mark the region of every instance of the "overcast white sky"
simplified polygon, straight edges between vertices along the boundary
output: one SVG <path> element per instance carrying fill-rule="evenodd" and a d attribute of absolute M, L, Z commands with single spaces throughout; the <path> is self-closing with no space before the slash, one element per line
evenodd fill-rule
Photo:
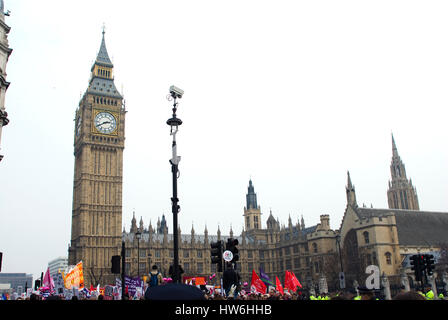
<path fill-rule="evenodd" d="M 180 163 L 179 196 L 181 209 L 179 220 L 182 232 L 190 232 L 193 223 L 196 233 L 202 233 L 206 224 L 210 234 L 216 234 L 219 223 L 222 233 L 228 234 L 231 224 L 236 235 L 241 233 L 248 180 L 252 178 L 261 208 L 264 228 L 270 209 L 283 225 L 290 216 L 295 223 L 303 214 L 307 227 L 318 223 L 320 214 L 329 214 L 331 228 L 339 228 L 346 204 L 345 189 L 348 169 L 356 188 L 358 203 L 386 209 L 392 132 L 409 175 L 417 189 L 421 210 L 448 211 L 447 133 L 448 77 L 448 1 L 364 1 L 232 0 L 96 1 L 5 0 L 5 10 L 12 10 L 5 22 L 10 26 L 9 43 L 13 50 L 7 66 L 7 79 L 11 84 L 6 95 L 6 108 L 11 122 L 3 131 L 0 153 L 6 155 L 0 165 L 0 249 L 3 253 L 3 272 L 27 272 L 38 278 L 51 259 L 66 255 L 70 239 L 74 158 L 73 153 L 74 117 L 81 95 L 86 90 L 92 64 L 99 50 L 103 23 L 106 27 L 106 45 L 115 67 L 115 84 L 124 95 L 127 105 L 123 189 L 123 223 L 128 231 L 134 209 L 138 220 L 142 217 L 146 227 L 165 213 L 172 232 L 171 198 L 171 138 L 166 121 L 171 115 L 171 103 L 165 99 L 172 83 L 185 91 L 177 114 L 184 122 L 178 134 L 178 152 L 182 159 Z"/>

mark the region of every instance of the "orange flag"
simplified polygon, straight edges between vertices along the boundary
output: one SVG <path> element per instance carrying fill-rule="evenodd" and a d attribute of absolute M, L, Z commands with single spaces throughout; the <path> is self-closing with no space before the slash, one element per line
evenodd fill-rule
<path fill-rule="evenodd" d="M 276 290 L 280 292 L 283 296 L 284 295 L 284 291 L 280 281 L 276 275 Z"/>
<path fill-rule="evenodd" d="M 251 291 L 253 291 L 264 294 L 265 292 L 266 294 L 266 286 L 258 276 L 254 270 L 252 272 L 251 287 Z"/>

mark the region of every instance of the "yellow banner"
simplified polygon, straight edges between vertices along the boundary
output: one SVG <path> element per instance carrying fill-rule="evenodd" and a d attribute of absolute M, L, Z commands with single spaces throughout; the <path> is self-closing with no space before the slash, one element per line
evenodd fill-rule
<path fill-rule="evenodd" d="M 71 289 L 74 287 L 79 289 L 83 289 L 84 287 L 83 266 L 81 261 L 65 276 L 64 283 L 66 289 Z"/>

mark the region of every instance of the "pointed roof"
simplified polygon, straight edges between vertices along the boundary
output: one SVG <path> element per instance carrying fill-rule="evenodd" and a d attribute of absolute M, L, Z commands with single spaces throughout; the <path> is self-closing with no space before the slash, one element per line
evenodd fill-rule
<path fill-rule="evenodd" d="M 105 39 L 105 33 L 104 28 L 102 34 L 102 39 L 100 49 L 98 53 L 97 57 L 95 61 L 96 64 L 99 64 L 103 66 L 109 67 L 113 67 L 113 65 L 110 59 L 106 48 Z"/>
<path fill-rule="evenodd" d="M 89 82 L 88 93 L 100 96 L 104 96 L 121 99 L 123 98 L 115 86 L 114 81 L 112 76 L 108 77 L 100 76 L 94 72 L 95 66 L 99 66 L 109 68 L 113 68 L 113 65 L 109 57 L 106 47 L 104 35 L 104 29 L 100 48 L 97 57 L 94 63 L 91 68 L 92 73 Z"/>
<path fill-rule="evenodd" d="M 270 208 L 270 214 L 267 220 L 269 222 L 276 222 L 276 221 L 272 213 L 272 211 Z"/>
<path fill-rule="evenodd" d="M 354 189 L 353 184 L 352 186 L 352 182 L 351 180 L 349 171 L 347 171 L 347 189 L 350 190 Z"/>
<path fill-rule="evenodd" d="M 393 157 L 399 157 L 398 152 L 394 138 L 393 133 L 391 134 L 392 138 L 392 149 Z"/>

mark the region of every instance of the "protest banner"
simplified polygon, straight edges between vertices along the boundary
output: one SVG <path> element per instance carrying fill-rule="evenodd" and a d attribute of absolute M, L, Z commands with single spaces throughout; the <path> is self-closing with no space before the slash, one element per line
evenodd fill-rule
<path fill-rule="evenodd" d="M 139 289 L 139 293 L 140 295 L 143 290 L 143 281 L 138 277 L 134 278 L 126 276 L 125 277 L 125 288 L 127 288 L 128 293 L 129 297 L 133 297 L 136 295 L 137 289 L 138 287 Z M 121 279 L 117 278 L 116 279 L 116 286 L 121 289 Z"/>
<path fill-rule="evenodd" d="M 77 288 L 80 290 L 84 288 L 84 284 L 83 269 L 82 261 L 80 261 L 65 277 L 64 284 L 67 289 Z"/>

